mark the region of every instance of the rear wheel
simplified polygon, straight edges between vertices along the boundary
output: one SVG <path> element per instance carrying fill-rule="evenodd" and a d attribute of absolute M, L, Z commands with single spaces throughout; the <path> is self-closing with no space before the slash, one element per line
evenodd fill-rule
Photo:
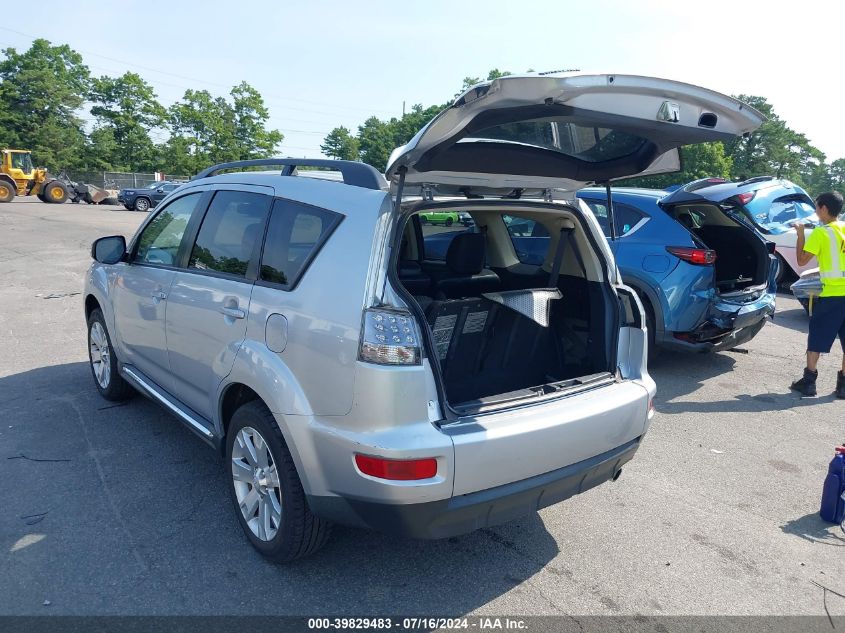
<path fill-rule="evenodd" d="M 150 201 L 145 198 L 138 198 L 134 203 L 134 207 L 136 211 L 144 212 L 148 211 L 150 207 Z"/>
<path fill-rule="evenodd" d="M 66 202 L 69 196 L 68 190 L 62 182 L 55 180 L 48 183 L 43 190 L 43 200 L 48 203 L 54 204 L 58 204 Z"/>
<path fill-rule="evenodd" d="M 330 532 L 330 524 L 312 514 L 306 500 L 295 465 L 273 415 L 262 402 L 256 400 L 242 405 L 233 415 L 226 439 L 226 457 L 224 465 L 237 518 L 247 538 L 260 553 L 276 562 L 288 562 L 313 553 L 325 544 Z"/>
<path fill-rule="evenodd" d="M 15 196 L 16 190 L 7 182 L 3 180 L 0 180 L 0 203 L 11 202 Z"/>

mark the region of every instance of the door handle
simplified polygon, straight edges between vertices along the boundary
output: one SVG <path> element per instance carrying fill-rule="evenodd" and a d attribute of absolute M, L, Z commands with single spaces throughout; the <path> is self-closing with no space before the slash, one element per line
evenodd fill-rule
<path fill-rule="evenodd" d="M 238 308 L 232 307 L 221 307 L 219 311 L 224 315 L 231 318 L 236 319 L 241 319 L 245 318 L 246 314 L 244 310 Z"/>

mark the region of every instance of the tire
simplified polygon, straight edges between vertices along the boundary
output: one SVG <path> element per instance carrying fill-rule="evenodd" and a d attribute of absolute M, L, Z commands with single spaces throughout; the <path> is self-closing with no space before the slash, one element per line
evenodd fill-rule
<path fill-rule="evenodd" d="M 234 412 L 227 434 L 224 467 L 236 516 L 245 534 L 251 543 L 262 555 L 278 563 L 288 562 L 314 553 L 324 545 L 330 534 L 331 524 L 311 513 L 294 463 L 273 415 L 261 401 L 255 400 L 243 405 Z M 275 466 L 277 475 L 274 479 L 268 472 Z M 252 451 L 248 450 L 250 442 L 258 459 L 251 457 Z M 261 522 L 262 514 L 267 520 Z"/>
<path fill-rule="evenodd" d="M 103 200 L 98 204 L 105 205 L 119 205 L 117 198 L 110 197 Z"/>
<path fill-rule="evenodd" d="M 780 254 L 776 255 L 778 262 L 778 271 L 776 275 L 776 284 L 779 288 L 785 281 L 788 266 L 785 261 Z"/>
<path fill-rule="evenodd" d="M 12 186 L 9 182 L 5 180 L 0 180 L 0 203 L 11 202 L 14 198 L 16 194 L 16 188 Z"/>
<path fill-rule="evenodd" d="M 134 209 L 141 212 L 145 212 L 149 211 L 150 207 L 150 201 L 146 198 L 142 197 L 136 199 L 133 205 Z"/>
<path fill-rule="evenodd" d="M 450 227 L 452 226 L 454 222 L 453 218 L 449 217 L 447 217 L 445 221 L 445 225 L 448 227 Z"/>
<path fill-rule="evenodd" d="M 88 336 L 89 364 L 96 387 L 102 397 L 110 401 L 124 401 L 134 394 L 133 388 L 122 377 L 119 372 L 119 364 L 113 348 L 102 312 L 98 307 L 90 313 L 88 320 Z"/>
<path fill-rule="evenodd" d="M 67 187 L 60 181 L 54 180 L 49 182 L 48 182 L 42 191 L 43 199 L 45 202 L 53 204 L 60 204 L 66 202 L 70 196 Z"/>

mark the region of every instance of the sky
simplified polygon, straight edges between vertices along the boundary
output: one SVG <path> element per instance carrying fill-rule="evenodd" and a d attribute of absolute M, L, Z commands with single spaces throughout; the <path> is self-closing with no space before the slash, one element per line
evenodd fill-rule
<path fill-rule="evenodd" d="M 152 85 L 164 106 L 177 101 L 187 88 L 205 90 L 222 96 L 243 79 L 261 92 L 271 112 L 270 126 L 284 133 L 280 156 L 320 157 L 320 144 L 331 129 L 342 124 L 353 131 L 371 115 L 387 119 L 418 103 L 426 106 L 446 102 L 460 89 L 464 76 L 484 77 L 491 68 L 516 72 L 566 69 L 647 75 L 689 82 L 728 94 L 764 95 L 792 129 L 802 133 L 831 160 L 845 157 L 845 125 L 836 122 L 845 102 L 844 39 L 845 2 L 806 0 L 800 3 L 748 0 L 689 2 L 682 0 L 557 0 L 426 0 L 415 2 L 289 0 L 238 2 L 207 1 L 41 0 L 37 19 L 0 23 L 0 48 L 26 49 L 36 36 L 67 44 L 82 54 L 93 75 L 119 75 L 128 70 L 136 72 Z"/>

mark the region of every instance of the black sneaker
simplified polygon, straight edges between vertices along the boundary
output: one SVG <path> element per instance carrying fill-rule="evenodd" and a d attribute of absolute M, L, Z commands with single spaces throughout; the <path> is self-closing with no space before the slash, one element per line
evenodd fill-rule
<path fill-rule="evenodd" d="M 792 383 L 791 389 L 799 392 L 803 396 L 808 397 L 817 395 L 816 382 L 819 371 L 812 371 L 806 368 L 802 378 Z M 845 392 L 845 378 L 841 378 L 843 386 L 843 392 Z M 839 378 L 837 384 L 840 385 Z M 836 393 L 839 393 L 838 388 Z"/>
<path fill-rule="evenodd" d="M 835 391 L 837 398 L 841 399 L 845 399 L 845 374 L 841 371 L 839 371 L 837 377 L 836 391 Z"/>

